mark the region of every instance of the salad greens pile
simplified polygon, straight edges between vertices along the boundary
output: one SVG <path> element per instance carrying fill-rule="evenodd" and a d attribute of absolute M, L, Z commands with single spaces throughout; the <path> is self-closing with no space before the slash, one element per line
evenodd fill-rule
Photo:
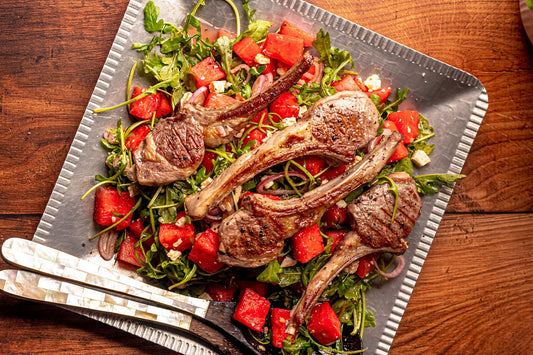
<path fill-rule="evenodd" d="M 217 177 L 239 157 L 252 149 L 256 141 L 243 141 L 250 130 L 257 128 L 266 134 L 286 128 L 269 113 L 267 119 L 250 123 L 250 129 L 230 144 L 205 150 L 216 155 L 210 172 L 203 166 L 188 179 L 157 187 L 140 186 L 128 175 L 133 163 L 132 152 L 125 142 L 135 128 L 146 125 L 152 128 L 159 120 L 154 116 L 151 120 L 137 121 L 126 127 L 120 119 L 115 128 L 108 130 L 101 141 L 103 147 L 108 153 L 106 161 L 109 174 L 95 176 L 98 183 L 95 187 L 112 184 L 120 191 L 127 191 L 136 195 L 136 204 L 131 213 L 146 222 L 136 249 L 137 257 L 144 262 L 137 272 L 149 278 L 161 280 L 168 288 L 192 296 L 201 296 L 209 284 L 229 285 L 244 278 L 270 284 L 269 301 L 290 310 L 299 299 L 301 291 L 331 256 L 332 239 L 323 233 L 326 243 L 324 251 L 307 263 L 282 267 L 282 263 L 277 258 L 258 271 L 226 267 L 213 274 L 203 271 L 183 253 L 178 257 L 171 257 L 159 241 L 157 233 L 161 224 L 176 222 L 186 196 L 201 191 L 204 184 Z M 143 93 L 133 98 L 127 97 L 123 103 L 109 108 L 94 110 L 99 112 L 131 104 L 159 91 L 169 97 L 173 110 L 178 111 L 182 100 L 198 89 L 192 75 L 191 68 L 207 57 L 213 58 L 226 74 L 227 85 L 223 94 L 229 96 L 241 95 L 244 100 L 250 98 L 254 81 L 262 74 L 266 66 L 251 67 L 249 71 L 233 69 L 244 62 L 233 53 L 233 45 L 248 36 L 260 44 L 264 42 L 273 24 L 267 21 L 254 18 L 255 10 L 251 10 L 247 0 L 241 1 L 249 22 L 242 32 L 236 6 L 229 0 L 225 0 L 237 15 L 237 33 L 234 39 L 223 36 L 211 41 L 201 36 L 201 22 L 195 15 L 205 3 L 201 0 L 195 5 L 181 28 L 160 18 L 160 9 L 150 0 L 144 10 L 144 29 L 154 36 L 148 43 L 134 43 L 133 48 L 143 56 L 132 68 L 127 85 L 128 96 L 135 74 L 152 83 Z M 366 308 L 365 294 L 380 276 L 375 270 L 363 278 L 353 274 L 341 273 L 327 288 L 322 296 L 328 299 L 342 324 L 343 333 L 362 338 L 365 327 L 375 326 L 373 313 Z M 291 90 L 302 108 L 308 108 L 321 98 L 337 93 L 333 84 L 347 74 L 357 75 L 353 70 L 354 62 L 349 52 L 333 47 L 328 33 L 321 29 L 317 34 L 313 46 L 319 62 L 323 64 L 323 75 L 320 82 L 297 83 Z M 387 166 L 371 183 L 351 193 L 344 201 L 348 204 L 374 183 L 381 183 L 390 172 L 404 171 L 414 177 L 420 194 L 432 194 L 437 192 L 440 184 L 450 184 L 465 176 L 452 174 L 431 174 L 414 176 L 415 170 L 411 157 L 418 150 L 430 155 L 435 146 L 428 142 L 435 133 L 427 118 L 419 115 L 419 137 L 407 146 L 410 156 Z M 266 171 L 242 186 L 242 193 L 255 191 L 263 176 L 284 173 L 282 177 L 274 181 L 269 190 L 289 190 L 283 199 L 298 197 L 321 183 L 321 177 L 329 166 L 314 174 L 307 170 L 305 164 L 292 160 Z M 342 339 L 327 347 L 316 342 L 304 325 L 294 342 L 285 339 L 282 354 L 306 354 L 319 349 L 329 353 L 357 353 L 361 350 L 347 351 Z M 379 110 L 382 126 L 390 113 L 396 112 L 409 93 L 409 89 L 397 89 L 395 97 L 382 102 L 378 95 L 369 96 Z M 377 261 L 384 271 L 394 263 L 394 259 L 383 257 Z M 270 342 L 271 333 L 254 333 L 254 337 L 266 344 Z M 203 221 L 194 222 L 195 231 L 200 231 L 210 226 Z M 127 232 L 124 229 L 115 245 L 118 252 Z M 306 178 L 290 176 L 288 172 L 297 169 L 303 172 Z M 291 256 L 291 248 L 288 243 L 280 257 Z M 149 247 L 145 242 L 151 238 L 155 241 Z M 102 231 L 110 230 L 122 220 Z M 235 208 L 240 208 L 236 199 Z"/>

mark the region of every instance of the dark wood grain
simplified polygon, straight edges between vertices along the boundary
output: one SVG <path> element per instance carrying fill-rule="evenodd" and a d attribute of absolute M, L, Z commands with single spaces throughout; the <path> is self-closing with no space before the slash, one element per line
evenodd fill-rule
<path fill-rule="evenodd" d="M 414 291 L 391 349 L 390 354 L 432 354 L 449 353 L 472 354 L 526 354 L 532 349 L 533 313 L 532 263 L 533 243 L 533 180 L 532 176 L 533 154 L 533 48 L 522 29 L 517 0 L 417 1 L 309 0 L 314 4 L 362 25 L 422 52 L 473 74 L 483 82 L 489 95 L 489 108 L 463 170 L 469 177 L 458 183 Z M 21 1 L 5 0 L 0 3 L 0 126 L 4 134 L 0 140 L 0 241 L 13 237 L 31 238 L 49 197 L 127 5 L 127 0 L 111 1 L 53 0 Z M 168 350 L 116 329 L 64 310 L 17 300 L 0 293 L 0 352 L 8 354 L 78 353 L 83 354 L 166 354 Z M 0 269 L 6 268 L 6 264 L 0 261 Z"/>

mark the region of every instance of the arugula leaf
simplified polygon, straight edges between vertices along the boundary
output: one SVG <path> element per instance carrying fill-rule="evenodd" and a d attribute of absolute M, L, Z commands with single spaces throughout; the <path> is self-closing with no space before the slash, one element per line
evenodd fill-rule
<path fill-rule="evenodd" d="M 320 29 L 316 37 L 315 41 L 311 42 L 320 55 L 320 60 L 325 63 L 325 65 L 332 67 L 331 57 L 330 56 L 331 42 L 329 34 L 322 29 Z"/>
<path fill-rule="evenodd" d="M 419 137 L 423 137 L 431 135 L 434 131 L 434 127 L 432 127 L 429 123 L 428 119 L 426 118 L 421 114 L 419 114 L 419 126 L 418 124 L 419 132 Z"/>
<path fill-rule="evenodd" d="M 289 286 L 296 283 L 300 281 L 302 273 L 302 266 L 296 266 L 288 268 L 282 268 L 280 264 L 277 259 L 275 259 L 269 263 L 261 273 L 257 276 L 257 280 L 262 282 L 278 284 L 282 288 Z"/>
<path fill-rule="evenodd" d="M 412 162 L 410 158 L 405 158 L 399 161 L 394 165 L 393 172 L 405 172 L 411 176 L 413 176 L 414 171 L 414 167 Z"/>
<path fill-rule="evenodd" d="M 200 22 L 195 16 L 196 13 L 199 8 L 200 7 L 205 5 L 205 0 L 199 0 L 193 8 L 191 12 L 188 14 L 185 22 L 183 28 L 183 33 L 187 35 L 189 26 L 193 26 L 197 31 L 198 34 L 202 33 L 201 32 Z"/>
<path fill-rule="evenodd" d="M 321 98 L 334 94 L 336 91 L 334 87 L 328 86 L 325 90 L 317 83 L 308 83 L 304 85 L 295 85 L 293 90 L 291 90 L 296 97 L 299 105 L 304 105 L 307 107 L 311 106 L 317 101 Z M 335 91 L 335 92 L 330 92 L 330 90 Z"/>
<path fill-rule="evenodd" d="M 417 150 L 419 150 L 424 151 L 428 156 L 434 150 L 435 146 L 436 145 L 419 142 L 417 143 L 413 143 L 409 144 L 406 146 L 410 154 L 410 156 Z"/>
<path fill-rule="evenodd" d="M 226 75 L 227 80 L 233 85 L 235 85 L 235 77 L 231 71 L 232 67 L 232 63 L 233 51 L 232 53 L 233 44 L 228 37 L 222 36 L 215 41 L 214 45 L 218 53 L 222 59 L 221 62 L 221 66 L 224 71 Z"/>
<path fill-rule="evenodd" d="M 162 31 L 164 26 L 164 20 L 161 19 L 158 21 L 160 10 L 153 2 L 154 1 L 149 1 L 144 9 L 144 27 L 147 32 L 151 32 Z"/>
<path fill-rule="evenodd" d="M 249 4 L 249 0 L 243 0 L 242 3 L 243 8 L 245 11 L 247 15 L 248 19 L 250 23 L 253 22 L 253 17 L 256 11 L 257 11 L 256 9 L 252 10 L 250 8 Z"/>
<path fill-rule="evenodd" d="M 327 262 L 332 254 L 322 253 L 317 256 L 307 263 L 304 268 L 302 273 L 301 280 L 304 286 L 307 287 L 307 286 L 314 276 Z"/>
<path fill-rule="evenodd" d="M 364 192 L 364 186 L 365 185 L 361 186 L 347 195 L 346 199 L 345 197 L 345 201 L 348 205 L 350 203 L 358 197 Z"/>
<path fill-rule="evenodd" d="M 375 317 L 373 312 L 371 310 L 367 309 L 366 308 L 365 316 L 364 327 L 375 327 L 376 325 Z"/>
<path fill-rule="evenodd" d="M 358 312 L 356 308 L 357 303 L 352 300 L 347 300 L 343 298 L 340 298 L 332 304 L 332 308 L 338 316 L 340 322 L 349 326 L 353 326 L 354 313 Z"/>
<path fill-rule="evenodd" d="M 282 269 L 282 273 L 279 276 L 279 286 L 282 287 L 286 287 L 294 284 L 299 282 L 301 280 L 301 276 L 303 271 L 303 267 L 299 265 L 296 266 Z"/>
<path fill-rule="evenodd" d="M 422 195 L 425 194 L 434 194 L 438 192 L 439 183 L 449 186 L 453 183 L 461 179 L 466 177 L 466 175 L 460 174 L 430 174 L 426 175 L 419 175 L 413 177 L 417 185 L 418 193 Z"/>
<path fill-rule="evenodd" d="M 318 33 L 315 41 L 313 41 L 313 45 L 320 55 L 320 62 L 324 63 L 326 67 L 324 70 L 324 76 L 322 79 L 322 85 L 328 85 L 335 80 L 339 71 L 349 64 L 353 67 L 354 65 L 353 60 L 349 52 L 332 46 L 329 34 L 320 29 Z"/>
<path fill-rule="evenodd" d="M 292 337 L 288 337 L 283 340 L 283 344 L 282 353 L 285 355 L 291 354 L 296 355 L 303 355 L 312 353 L 311 344 L 309 340 L 299 335 L 298 335 L 294 341 L 292 341 Z M 306 349 L 309 350 L 311 351 L 306 351 Z"/>
<path fill-rule="evenodd" d="M 152 51 L 155 46 L 159 45 L 165 41 L 166 40 L 162 37 L 158 36 L 154 36 L 150 42 L 150 43 L 146 44 L 136 43 L 132 44 L 132 49 L 135 49 L 139 52 L 144 52 L 145 56 L 147 55 Z"/>
<path fill-rule="evenodd" d="M 280 264 L 277 259 L 274 259 L 274 260 L 270 262 L 262 272 L 258 275 L 256 279 L 261 282 L 277 284 L 279 283 L 279 275 L 282 271 Z"/>
<path fill-rule="evenodd" d="M 378 109 L 379 111 L 379 107 L 381 100 L 381 99 L 378 95 L 374 94 L 371 94 L 370 97 L 371 100 Z"/>
<path fill-rule="evenodd" d="M 170 53 L 175 51 L 177 52 L 182 50 L 185 46 L 189 45 L 190 41 L 190 39 L 183 36 L 181 36 L 175 35 L 177 36 L 172 36 L 169 38 L 163 41 L 161 41 L 161 47 L 160 49 L 161 53 L 165 54 Z"/>
<path fill-rule="evenodd" d="M 380 104 L 380 100 L 379 96 L 375 95 L 370 96 L 376 96 L 376 98 L 371 98 L 381 114 L 386 113 L 387 115 L 392 112 L 397 112 L 401 103 L 407 98 L 407 94 L 409 93 L 409 88 L 403 89 L 397 89 L 396 94 L 396 101 L 387 100 L 387 103 Z M 377 102 L 375 101 L 377 97 Z"/>
<path fill-rule="evenodd" d="M 274 24 L 270 22 L 263 20 L 257 20 L 250 23 L 247 29 L 237 37 L 234 41 L 236 43 L 245 37 L 251 37 L 254 41 L 259 42 L 263 41 L 267 37 L 269 28 Z"/>
<path fill-rule="evenodd" d="M 415 151 L 419 150 L 424 151 L 428 156 L 433 151 L 435 146 L 432 144 L 428 144 L 427 142 L 430 138 L 434 136 L 434 129 L 429 123 L 429 122 L 423 115 L 419 114 L 419 122 L 418 127 L 419 133 L 418 137 L 414 142 L 407 145 L 410 155 L 411 156 Z"/>

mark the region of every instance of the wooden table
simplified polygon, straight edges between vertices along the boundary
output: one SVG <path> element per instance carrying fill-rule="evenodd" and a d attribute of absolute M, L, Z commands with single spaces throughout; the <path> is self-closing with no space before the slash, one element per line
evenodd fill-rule
<path fill-rule="evenodd" d="M 473 354 L 531 354 L 533 334 L 533 220 L 532 216 L 533 166 L 533 49 L 522 28 L 517 0 L 416 1 L 312 0 L 314 4 L 378 32 L 417 50 L 471 73 L 479 78 L 487 88 L 490 106 L 463 170 L 468 177 L 458 183 L 393 343 L 391 354 L 434 354 L 438 353 Z M 0 241 L 13 237 L 31 238 L 42 214 L 127 5 L 127 1 L 40 0 L 30 1 L 3 0 L 0 4 L 0 113 L 3 137 L 0 141 Z M 131 335 L 78 315 L 54 307 L 19 301 L 0 293 L 0 353 L 161 354 L 167 350 Z M 0 269 L 7 265 L 0 261 Z"/>

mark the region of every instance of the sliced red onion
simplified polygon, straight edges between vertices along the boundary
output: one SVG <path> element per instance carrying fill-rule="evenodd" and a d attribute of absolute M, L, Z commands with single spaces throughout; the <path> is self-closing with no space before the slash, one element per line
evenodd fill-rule
<path fill-rule="evenodd" d="M 272 73 L 270 72 L 266 74 L 265 75 L 265 88 L 271 85 L 274 81 L 274 77 Z"/>
<path fill-rule="evenodd" d="M 403 270 L 404 270 L 405 266 L 405 258 L 401 255 L 400 255 L 396 258 L 398 259 L 398 263 L 394 270 L 390 272 L 383 272 L 379 267 L 377 263 L 376 264 L 376 268 L 381 276 L 390 279 L 394 278 L 400 275 Z"/>
<path fill-rule="evenodd" d="M 214 216 L 219 215 L 221 212 L 220 208 L 216 207 L 212 209 L 208 212 L 209 215 Z"/>
<path fill-rule="evenodd" d="M 238 73 L 241 70 L 245 70 L 247 73 L 246 79 L 244 80 L 243 84 L 247 84 L 249 81 L 251 77 L 250 71 L 250 67 L 246 64 L 241 64 L 231 69 L 231 73 L 234 74 Z"/>
<path fill-rule="evenodd" d="M 204 221 L 208 222 L 206 223 L 211 223 L 220 222 L 222 219 L 222 215 L 214 216 L 209 214 L 204 217 Z"/>
<path fill-rule="evenodd" d="M 251 96 L 254 96 L 261 92 L 266 86 L 267 88 L 266 81 L 266 75 L 261 74 L 261 75 L 258 76 L 254 83 L 252 87 Z"/>
<path fill-rule="evenodd" d="M 114 255 L 115 249 L 115 244 L 117 240 L 118 236 L 118 231 L 110 230 L 100 235 L 98 242 L 98 250 L 100 255 L 104 260 L 108 261 L 112 259 Z"/>
<path fill-rule="evenodd" d="M 211 223 L 218 222 L 222 220 L 221 209 L 217 207 L 212 209 L 211 209 L 205 217 L 204 219 L 206 222 Z"/>
<path fill-rule="evenodd" d="M 312 80 L 314 77 L 314 75 L 308 72 L 306 72 L 303 76 L 303 78 L 308 79 L 306 80 L 312 81 Z"/>
<path fill-rule="evenodd" d="M 318 63 L 316 60 L 314 63 L 315 69 L 315 73 L 312 79 L 311 80 L 312 82 L 320 84 L 323 76 L 324 66 L 324 64 L 322 63 Z"/>
<path fill-rule="evenodd" d="M 285 177 L 285 173 L 281 172 L 276 174 L 271 175 L 264 179 L 258 184 L 256 188 L 257 192 L 261 194 L 280 195 L 294 193 L 294 190 L 271 190 L 269 191 L 265 190 L 265 185 L 276 180 L 280 178 Z M 308 177 L 302 172 L 294 171 L 290 171 L 287 175 L 294 177 L 298 177 L 302 179 L 306 179 Z"/>
<path fill-rule="evenodd" d="M 196 103 L 200 105 L 204 104 L 208 95 L 208 88 L 207 86 L 203 86 L 196 90 L 191 97 L 187 102 L 190 103 Z"/>

